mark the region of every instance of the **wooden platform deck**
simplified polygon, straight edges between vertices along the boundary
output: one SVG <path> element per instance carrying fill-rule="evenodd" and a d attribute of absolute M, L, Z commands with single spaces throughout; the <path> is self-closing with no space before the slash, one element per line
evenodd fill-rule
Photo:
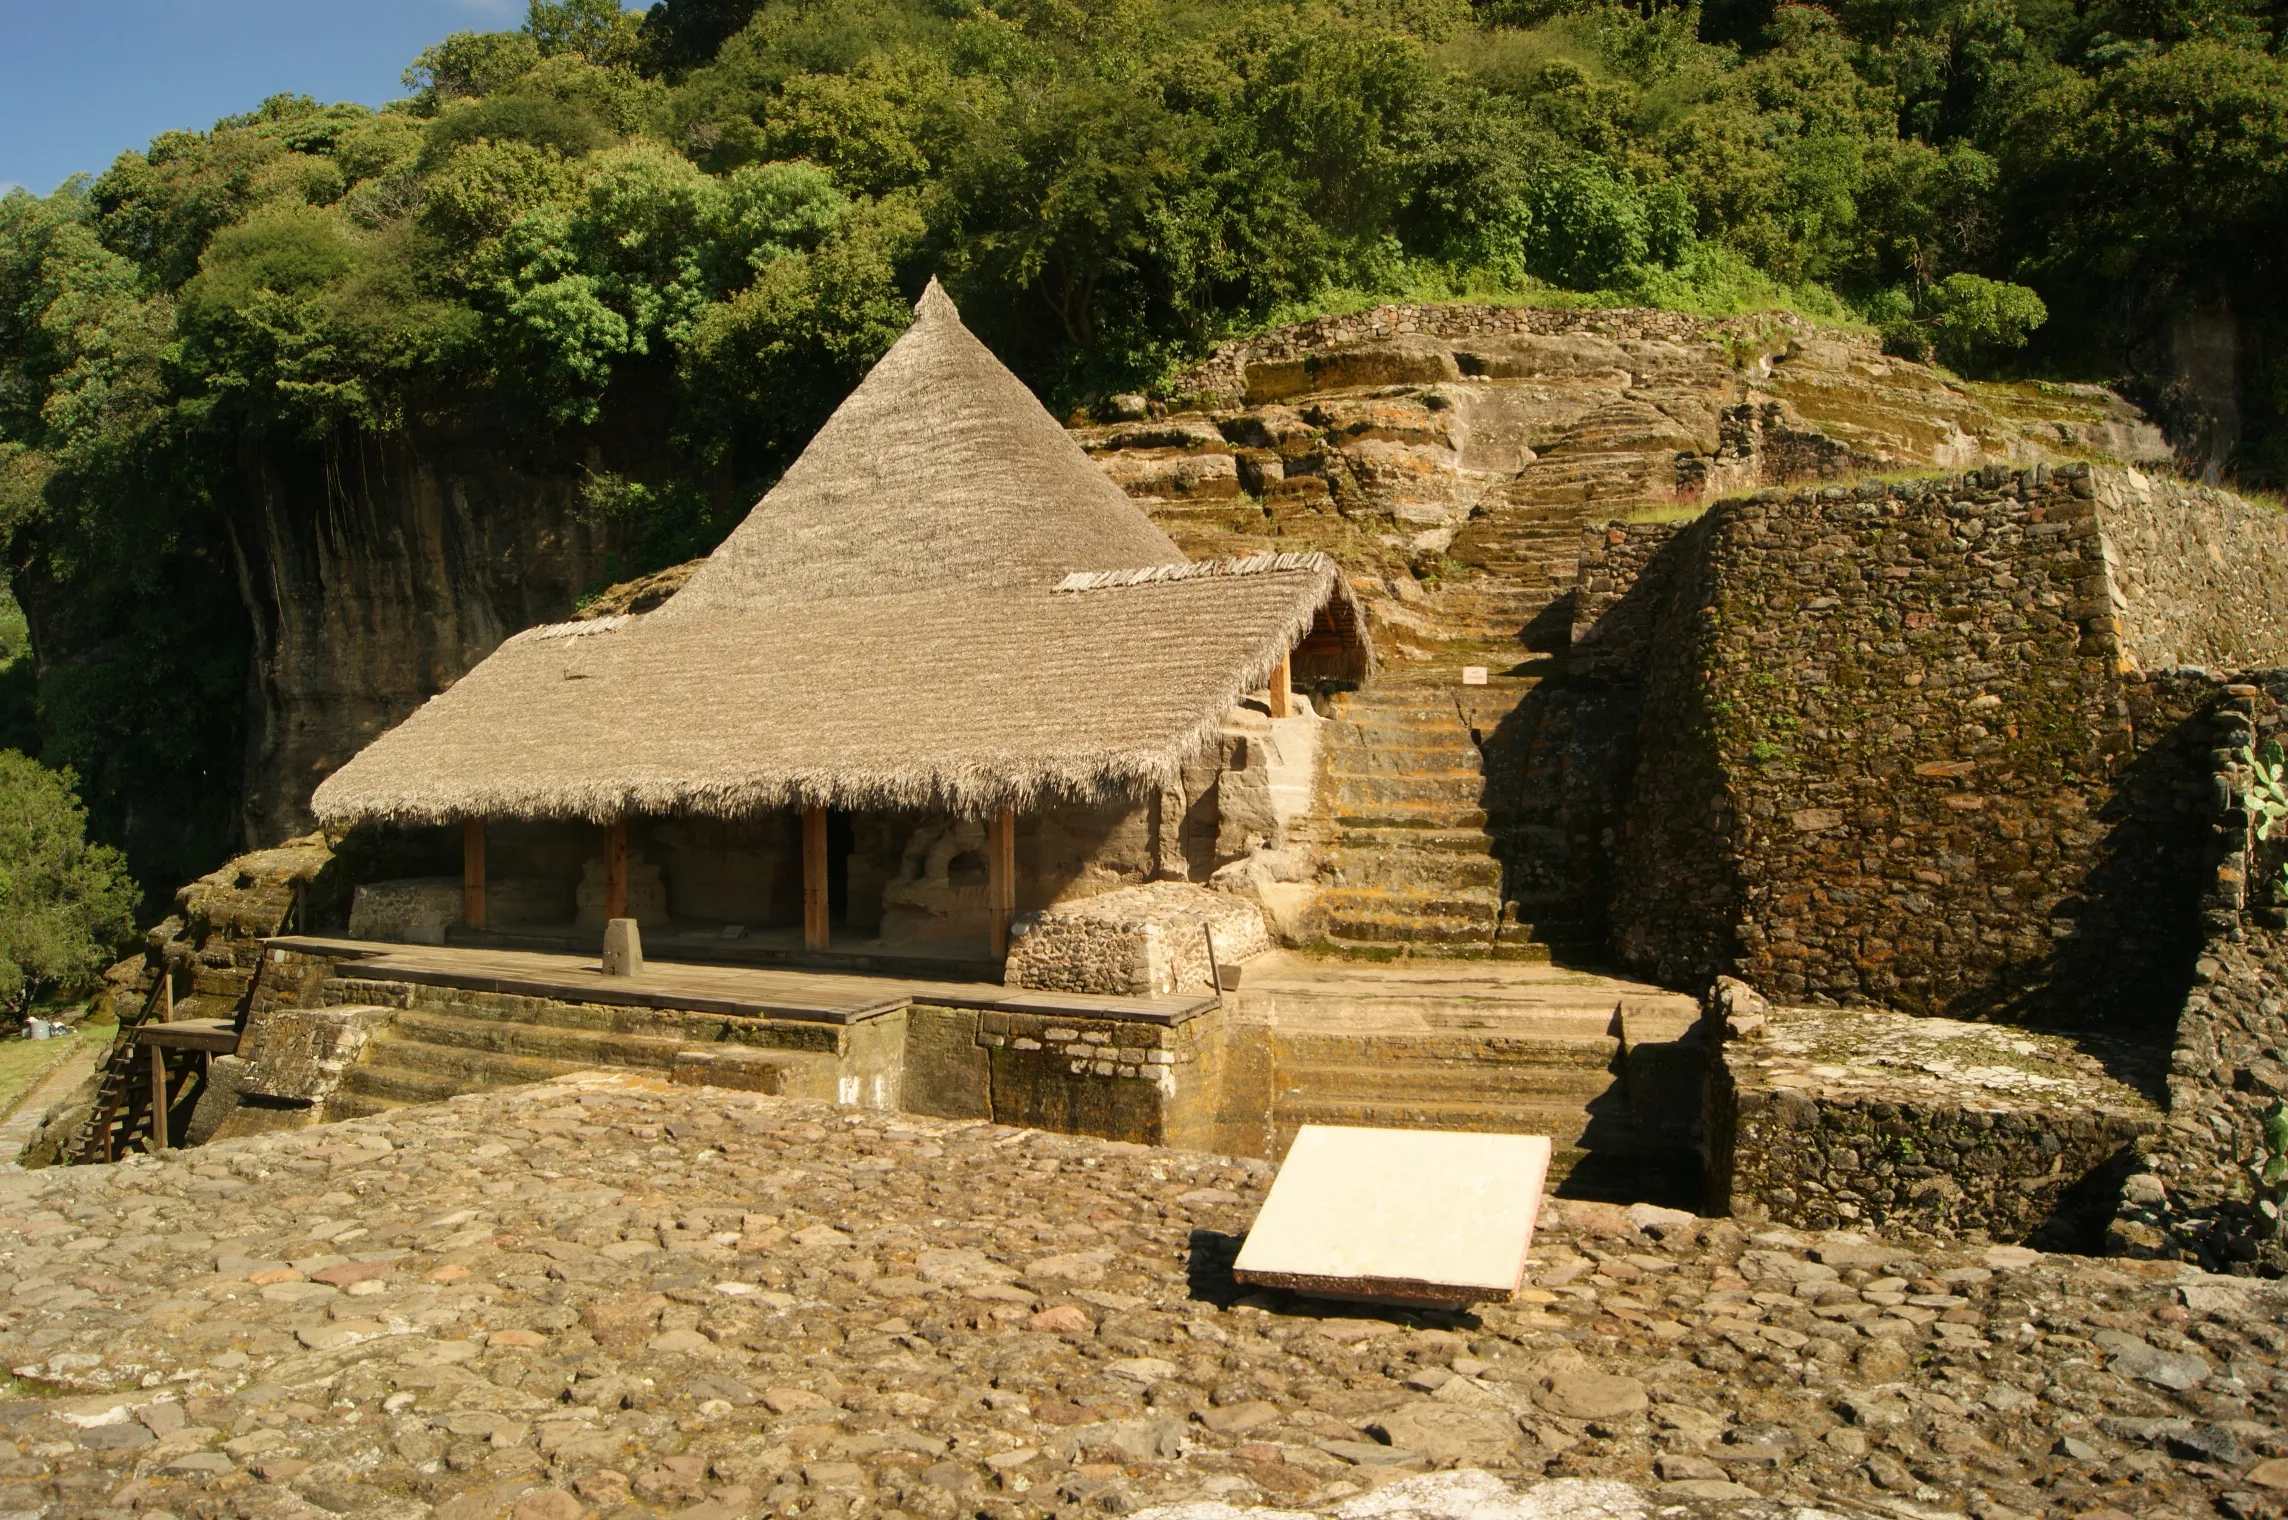
<path fill-rule="evenodd" d="M 286 935 L 266 940 L 270 947 L 358 963 L 348 974 L 384 980 L 586 1003 L 687 1010 L 731 1016 L 851 1024 L 918 1004 L 1165 1025 L 1179 1024 L 1218 1005 L 1213 996 L 1130 997 L 1039 991 L 971 981 L 936 981 L 890 976 L 782 968 L 647 960 L 641 976 L 606 978 L 595 956 L 483 948 L 382 943 L 313 935 Z"/>

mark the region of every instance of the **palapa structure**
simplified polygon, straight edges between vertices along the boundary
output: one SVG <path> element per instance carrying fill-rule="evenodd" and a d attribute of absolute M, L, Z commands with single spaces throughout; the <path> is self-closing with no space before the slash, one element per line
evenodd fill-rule
<path fill-rule="evenodd" d="M 771 851 L 772 821 L 802 818 L 801 885 L 807 939 L 823 947 L 835 909 L 829 848 L 860 851 L 849 814 L 891 820 L 873 838 L 911 877 L 944 851 L 915 845 L 915 827 L 986 829 L 990 939 L 999 951 L 1017 898 L 1017 815 L 1135 809 L 1177 784 L 1252 692 L 1275 718 L 1286 716 L 1291 677 L 1307 684 L 1363 681 L 1373 660 L 1357 603 L 1332 561 L 1312 553 L 1193 564 L 1084 454 L 1032 394 L 962 325 L 952 302 L 932 280 L 908 330 L 822 428 L 784 477 L 677 593 L 652 612 L 526 629 L 319 786 L 312 805 L 325 826 L 464 824 L 469 842 L 467 918 L 484 925 L 484 821 L 602 825 L 602 916 L 628 911 L 628 825 L 681 820 L 662 852 L 701 848 L 691 823 L 718 819 L 717 848 Z M 1029 896 L 1071 889 L 1090 872 L 1069 861 Z M 738 869 L 718 860 L 690 871 L 717 884 Z M 739 917 L 733 912 L 675 905 L 676 918 Z"/>

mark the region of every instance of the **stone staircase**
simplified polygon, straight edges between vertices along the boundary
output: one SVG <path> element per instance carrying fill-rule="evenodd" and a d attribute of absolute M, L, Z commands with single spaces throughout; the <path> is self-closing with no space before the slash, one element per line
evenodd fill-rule
<path fill-rule="evenodd" d="M 1692 999 L 1621 981 L 1539 965 L 1479 966 L 1461 962 L 1334 972 L 1325 963 L 1287 954 L 1251 970 L 1240 995 L 1234 1030 L 1266 1065 L 1266 1155 L 1281 1156 L 1302 1124 L 1543 1134 L 1554 1142 L 1551 1186 L 1577 1196 L 1689 1200 L 1699 1185 L 1692 1121 L 1698 1112 L 1701 1050 L 1693 1033 L 1699 1012 Z"/>
<path fill-rule="evenodd" d="M 362 1116 L 409 1104 L 440 1101 L 455 1094 L 534 1082 L 601 1067 L 632 1069 L 671 1079 L 696 1059 L 730 1050 L 738 1057 L 737 1085 L 788 1096 L 835 1098 L 837 1065 L 827 1031 L 817 1031 L 829 1042 L 823 1050 L 750 1044 L 755 1038 L 785 1037 L 778 1026 L 692 1013 L 583 1004 L 409 983 L 337 977 L 322 984 L 319 998 L 329 1006 L 381 1005 L 397 1010 L 392 1021 L 377 1032 L 327 1105 L 327 1120 Z M 725 1085 L 725 1069 L 719 1058 L 709 1068 L 707 1080 Z M 735 1024 L 740 1043 L 725 1044 Z"/>
<path fill-rule="evenodd" d="M 1550 780 L 1569 760 L 1549 754 L 1575 727 L 1547 695 L 1535 711 L 1526 706 L 1544 684 L 1562 677 L 1583 528 L 1639 506 L 1672 502 L 1675 482 L 1659 473 L 1676 426 L 1655 408 L 1629 402 L 1591 415 L 1482 503 L 1447 554 L 1467 570 L 1404 610 L 1404 624 L 1382 633 L 1386 663 L 1376 683 L 1337 699 L 1323 769 L 1330 850 L 1315 948 L 1366 958 L 1478 956 L 1546 960 L 1555 948 L 1594 956 L 1603 941 L 1599 888 L 1573 857 L 1580 842 L 1566 838 L 1568 808 Z M 1484 685 L 1461 685 L 1463 667 L 1486 666 Z"/>

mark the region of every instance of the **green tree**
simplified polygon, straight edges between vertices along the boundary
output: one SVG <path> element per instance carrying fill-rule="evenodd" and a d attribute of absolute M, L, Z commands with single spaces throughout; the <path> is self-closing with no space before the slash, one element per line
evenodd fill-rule
<path fill-rule="evenodd" d="M 622 9 L 619 0 L 529 0 L 524 31 L 533 38 L 543 56 L 570 53 L 599 66 L 632 64 L 637 56 L 640 18 Z"/>
<path fill-rule="evenodd" d="M 80 991 L 132 935 L 136 890 L 122 855 L 116 849 L 87 841 L 85 812 L 76 794 L 74 774 L 47 770 L 20 752 L 0 750 L 0 1002 L 17 1020 L 26 1017 L 37 998 Z"/>

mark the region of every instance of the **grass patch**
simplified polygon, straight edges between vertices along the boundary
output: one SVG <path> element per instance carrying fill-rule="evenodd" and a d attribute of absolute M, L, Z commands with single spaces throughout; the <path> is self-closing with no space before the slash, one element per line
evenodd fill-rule
<path fill-rule="evenodd" d="M 1641 506 L 1625 512 L 1620 520 L 1626 523 L 1639 523 L 1652 524 L 1691 521 L 1704 514 L 1712 503 L 1704 501 L 1688 501 L 1656 505 Z"/>
<path fill-rule="evenodd" d="M 115 1022 L 84 1023 L 72 1034 L 46 1040 L 9 1039 L 0 1042 L 0 1114 L 9 1113 L 34 1084 L 83 1049 L 107 1049 L 118 1031 Z"/>

